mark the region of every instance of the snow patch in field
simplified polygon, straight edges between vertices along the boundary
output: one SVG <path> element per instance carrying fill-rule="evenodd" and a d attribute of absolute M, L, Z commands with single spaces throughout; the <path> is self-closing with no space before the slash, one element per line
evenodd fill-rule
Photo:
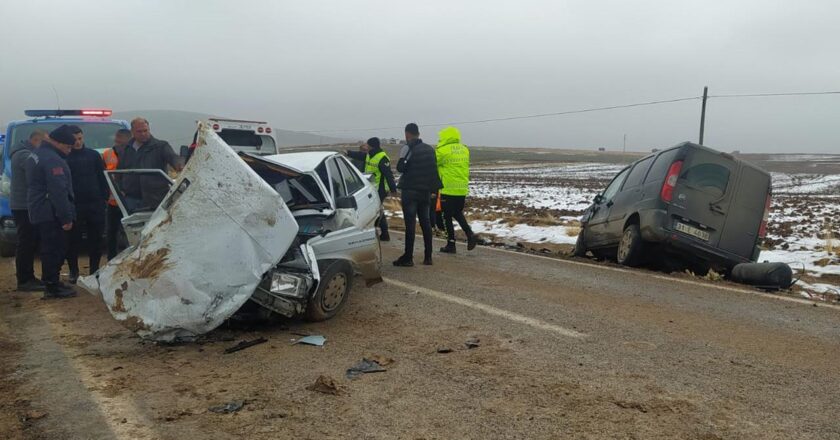
<path fill-rule="evenodd" d="M 502 239 L 513 239 L 517 241 L 536 243 L 569 244 L 574 244 L 577 238 L 576 234 L 572 236 L 568 236 L 568 228 L 565 226 L 531 226 L 524 224 L 518 224 L 511 226 L 499 220 L 495 221 L 473 221 L 470 226 L 475 233 L 490 234 Z"/>

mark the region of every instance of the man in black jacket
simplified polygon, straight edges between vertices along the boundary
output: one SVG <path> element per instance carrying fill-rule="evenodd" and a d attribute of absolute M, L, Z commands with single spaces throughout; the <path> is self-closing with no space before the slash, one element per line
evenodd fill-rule
<path fill-rule="evenodd" d="M 40 249 L 42 269 L 42 280 L 45 285 L 44 298 L 66 298 L 74 296 L 76 292 L 61 283 L 59 278 L 60 270 L 66 253 L 65 232 L 71 230 L 75 219 L 74 199 L 71 172 L 64 159 L 69 153 L 75 142 L 75 138 L 68 125 L 63 125 L 52 131 L 40 148 L 34 150 L 25 163 L 28 189 L 27 204 L 31 223 L 37 226 L 40 234 Z"/>
<path fill-rule="evenodd" d="M 131 121 L 131 128 L 132 138 L 119 161 L 118 169 L 157 169 L 167 172 L 167 166 L 179 171 L 184 168 L 180 156 L 176 155 L 168 142 L 156 139 L 151 134 L 149 124 L 146 119 L 138 117 Z M 155 210 L 169 190 L 169 183 L 161 176 L 144 176 L 126 175 L 121 177 L 120 184 L 126 209 L 131 213 L 140 210 Z"/>
<path fill-rule="evenodd" d="M 108 186 L 104 172 L 104 163 L 102 157 L 97 151 L 87 148 L 84 143 L 84 136 L 82 130 L 76 126 L 70 126 L 71 130 L 76 138 L 76 142 L 66 160 L 73 177 L 72 181 L 76 214 L 76 220 L 72 229 L 68 234 L 68 243 L 67 260 L 70 273 L 68 282 L 75 284 L 79 276 L 78 255 L 83 246 L 83 234 L 86 235 L 87 242 L 85 248 L 89 256 L 89 266 L 90 274 L 95 273 L 99 267 L 101 256 L 102 236 L 105 228 L 106 204 L 109 194 Z"/>
<path fill-rule="evenodd" d="M 429 214 L 431 193 L 439 190 L 442 186 L 438 171 L 434 149 L 420 140 L 418 126 L 414 123 L 410 123 L 405 128 L 405 134 L 407 145 L 401 154 L 397 167 L 398 171 L 402 173 L 398 186 L 402 192 L 401 198 L 405 227 L 405 253 L 392 263 L 396 266 L 413 266 L 413 253 L 416 221 L 419 216 L 424 243 L 424 265 L 432 265 L 432 234 Z"/>
<path fill-rule="evenodd" d="M 355 151 L 347 150 L 346 155 L 351 159 L 355 161 L 361 161 L 364 165 L 362 169 L 364 174 L 371 174 L 373 177 L 373 182 L 377 189 L 380 201 L 380 207 L 389 193 L 396 194 L 396 186 L 391 167 L 389 157 L 381 147 L 379 138 L 375 137 L 369 139 L 361 151 Z M 379 237 L 381 241 L 390 241 L 387 219 L 383 211 L 377 222 L 380 228 L 380 235 Z"/>

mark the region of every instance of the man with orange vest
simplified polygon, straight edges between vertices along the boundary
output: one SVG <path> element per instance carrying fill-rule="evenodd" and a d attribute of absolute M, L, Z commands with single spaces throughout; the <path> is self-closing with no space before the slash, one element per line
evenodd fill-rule
<path fill-rule="evenodd" d="M 117 255 L 118 240 L 121 224 L 122 214 L 112 193 L 108 199 L 107 216 L 107 255 L 108 261 Z M 106 170 L 116 170 L 119 163 L 119 158 L 124 152 L 131 137 L 131 131 L 123 128 L 117 131 L 114 136 L 114 143 L 113 147 L 105 149 L 102 154 L 105 167 Z"/>

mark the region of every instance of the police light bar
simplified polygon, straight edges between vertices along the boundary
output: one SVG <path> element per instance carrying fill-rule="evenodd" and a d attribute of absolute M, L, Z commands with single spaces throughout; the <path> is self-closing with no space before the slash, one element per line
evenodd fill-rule
<path fill-rule="evenodd" d="M 50 117 L 73 116 L 84 116 L 107 117 L 112 116 L 112 110 L 108 109 L 82 109 L 64 110 L 56 109 L 54 110 L 25 110 L 25 115 L 29 117 Z"/>

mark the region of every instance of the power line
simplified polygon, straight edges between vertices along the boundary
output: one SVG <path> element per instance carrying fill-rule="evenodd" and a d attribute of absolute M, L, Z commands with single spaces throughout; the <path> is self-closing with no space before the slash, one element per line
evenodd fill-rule
<path fill-rule="evenodd" d="M 702 97 L 694 96 L 666 100 L 652 101 L 638 103 L 581 109 L 557 112 L 514 116 L 475 120 L 459 121 L 441 123 L 419 124 L 425 127 L 431 127 L 451 125 L 463 125 L 515 120 L 529 119 L 573 114 L 636 107 L 679 102 L 699 99 Z M 381 127 L 342 129 L 314 130 L 303 130 L 297 132 L 306 133 L 319 133 L 346 132 L 367 131 L 400 129 L 404 126 L 395 126 L 391 127 Z"/>
<path fill-rule="evenodd" d="M 764 97 L 787 96 L 799 96 L 822 95 L 827 95 L 840 94 L 840 91 L 825 91 L 821 92 L 802 92 L 780 93 L 769 93 L 747 94 L 733 94 L 713 95 L 709 95 L 708 98 L 731 98 L 754 97 Z"/>
<path fill-rule="evenodd" d="M 503 117 L 438 123 L 428 123 L 419 124 L 425 127 L 436 127 L 450 125 L 464 125 L 506 121 L 530 119 L 611 110 L 656 105 L 702 99 L 701 95 L 674 99 L 650 101 L 637 103 L 580 109 L 556 112 Z M 830 95 L 840 94 L 840 91 L 821 91 L 819 92 L 799 92 L 777 93 L 733 94 L 708 95 L 708 98 L 741 98 L 795 96 Z M 386 127 L 351 128 L 345 129 L 299 130 L 294 131 L 301 133 L 342 133 L 401 129 L 404 126 L 391 126 Z"/>

